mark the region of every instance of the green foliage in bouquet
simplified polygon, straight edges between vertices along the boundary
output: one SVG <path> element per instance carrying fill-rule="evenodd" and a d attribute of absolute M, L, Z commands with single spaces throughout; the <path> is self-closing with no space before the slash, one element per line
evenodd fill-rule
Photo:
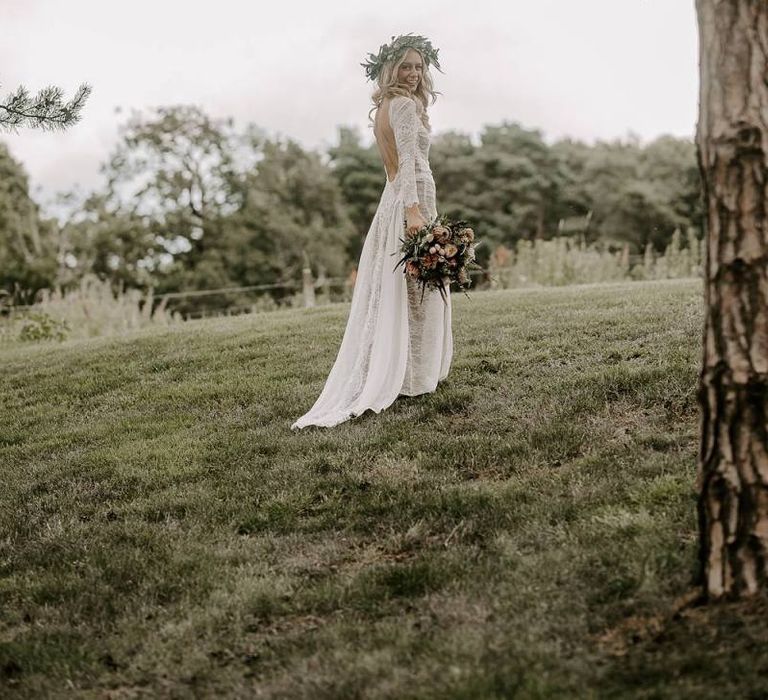
<path fill-rule="evenodd" d="M 402 263 L 404 274 L 420 283 L 422 288 L 421 302 L 427 287 L 438 290 L 446 303 L 451 282 L 455 283 L 467 296 L 466 291 L 471 285 L 469 269 L 483 269 L 475 261 L 475 249 L 481 242 L 476 242 L 473 229 L 463 220 L 452 221 L 445 215 L 437 217 L 414 234 L 400 239 L 402 243 L 400 252 L 402 257 L 395 266 L 395 271 Z"/>

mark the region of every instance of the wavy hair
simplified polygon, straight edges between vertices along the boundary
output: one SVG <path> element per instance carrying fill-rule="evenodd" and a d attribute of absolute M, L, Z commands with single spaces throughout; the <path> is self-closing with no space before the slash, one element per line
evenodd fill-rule
<path fill-rule="evenodd" d="M 422 74 L 416 91 L 412 93 L 409 87 L 403 83 L 397 83 L 397 77 L 399 69 L 411 47 L 406 47 L 398 58 L 385 62 L 377 79 L 377 86 L 371 97 L 374 106 L 370 110 L 368 114 L 370 123 L 368 128 L 374 128 L 374 118 L 370 115 L 379 108 L 385 98 L 391 98 L 397 96 L 403 96 L 413 98 L 417 105 L 417 112 L 426 129 L 431 132 L 431 127 L 427 111 L 431 98 L 431 105 L 435 103 L 440 92 L 435 90 L 431 74 L 421 53 L 416 49 L 412 49 L 421 55 L 423 67 Z"/>

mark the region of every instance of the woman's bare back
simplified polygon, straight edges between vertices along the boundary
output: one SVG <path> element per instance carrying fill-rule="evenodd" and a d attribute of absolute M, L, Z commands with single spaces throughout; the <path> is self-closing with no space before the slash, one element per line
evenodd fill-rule
<path fill-rule="evenodd" d="M 394 133 L 389 120 L 389 112 L 390 98 L 385 98 L 379 106 L 374 119 L 374 134 L 377 146 L 390 182 L 394 180 L 397 174 L 399 166 L 396 143 Z"/>

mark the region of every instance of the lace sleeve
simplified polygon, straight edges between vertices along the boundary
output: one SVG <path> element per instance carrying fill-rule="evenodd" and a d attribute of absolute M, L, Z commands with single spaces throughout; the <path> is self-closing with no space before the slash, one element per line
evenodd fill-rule
<path fill-rule="evenodd" d="M 403 97 L 392 100 L 390 122 L 394 133 L 398 157 L 398 174 L 400 181 L 400 195 L 403 204 L 406 208 L 419 203 L 416 189 L 415 166 L 418 126 L 415 102 L 411 98 Z"/>

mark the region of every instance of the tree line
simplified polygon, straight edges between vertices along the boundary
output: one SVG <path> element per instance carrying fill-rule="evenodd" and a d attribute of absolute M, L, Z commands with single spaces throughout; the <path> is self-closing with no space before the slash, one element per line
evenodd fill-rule
<path fill-rule="evenodd" d="M 315 275 L 346 276 L 354 269 L 386 180 L 375 144 L 365 146 L 359 129 L 339 126 L 335 144 L 324 153 L 305 149 L 291 138 L 272 138 L 253 123 L 238 131 L 230 119 L 213 119 L 197 106 L 171 106 L 133 115 L 120 127 L 116 146 L 101 167 L 104 185 L 82 196 L 75 190 L 58 195 L 63 214 L 47 219 L 30 196 L 27 175 L 5 145 L 0 144 L 0 285 L 19 302 L 31 299 L 40 288 L 73 287 L 89 272 L 122 288 L 154 289 L 156 293 L 295 282 L 308 259 Z M 700 237 L 703 214 L 694 140 L 665 136 L 643 145 L 637 137 L 589 144 L 567 138 L 548 145 L 541 131 L 506 121 L 484 127 L 477 141 L 465 133 L 450 131 L 433 136 L 430 154 L 441 213 L 471 221 L 486 246 L 478 250 L 480 265 L 500 245 L 513 249 L 518 241 L 578 235 L 584 242 L 606 249 L 629 244 L 631 252 L 642 253 L 648 243 L 661 252 L 677 229 L 694 228 Z"/>

